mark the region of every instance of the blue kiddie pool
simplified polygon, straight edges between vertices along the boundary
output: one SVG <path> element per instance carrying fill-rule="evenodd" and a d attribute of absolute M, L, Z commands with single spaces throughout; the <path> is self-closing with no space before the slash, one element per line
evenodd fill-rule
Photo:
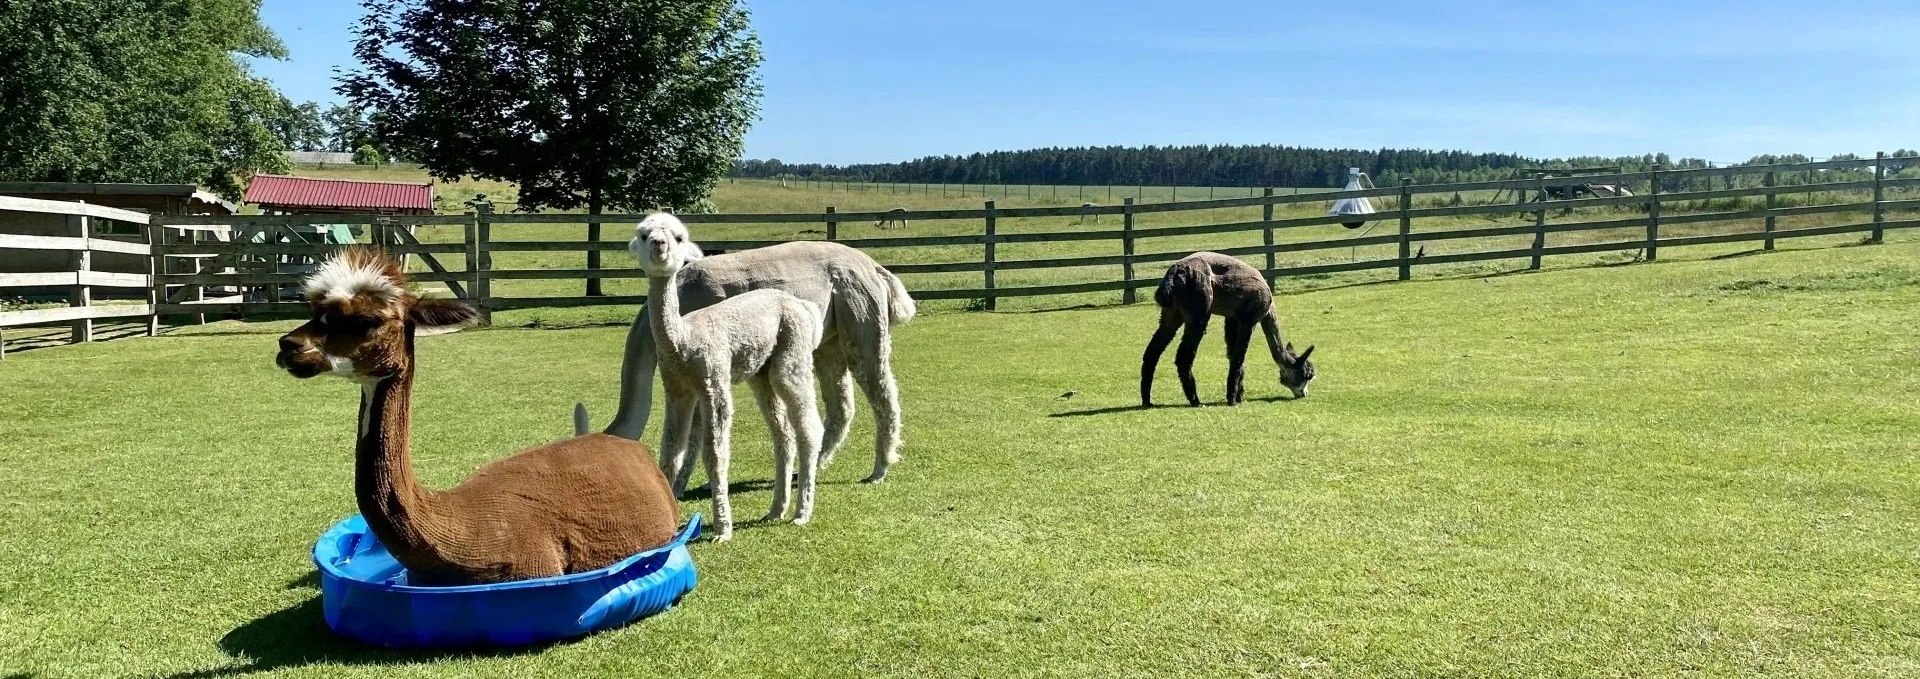
<path fill-rule="evenodd" d="M 320 576 L 325 622 L 335 632 L 365 643 L 390 647 L 458 647 L 526 645 L 567 639 L 617 627 L 672 608 L 698 581 L 686 544 L 698 534 L 701 518 L 696 513 L 672 542 L 595 571 L 497 584 L 438 587 L 408 586 L 406 571 L 369 530 L 364 518 L 357 514 L 334 525 L 316 542 L 312 556 Z"/>

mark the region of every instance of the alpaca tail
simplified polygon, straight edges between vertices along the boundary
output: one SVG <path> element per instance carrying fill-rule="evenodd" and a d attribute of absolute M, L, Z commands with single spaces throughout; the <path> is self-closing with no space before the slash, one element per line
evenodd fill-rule
<path fill-rule="evenodd" d="M 917 313 L 917 307 L 903 283 L 897 276 L 883 267 L 876 267 L 877 273 L 886 280 L 889 287 L 888 300 L 889 326 L 906 325 Z"/>
<path fill-rule="evenodd" d="M 585 405 L 581 402 L 576 402 L 573 413 L 574 437 L 584 436 L 588 433 L 589 425 L 588 413 Z"/>

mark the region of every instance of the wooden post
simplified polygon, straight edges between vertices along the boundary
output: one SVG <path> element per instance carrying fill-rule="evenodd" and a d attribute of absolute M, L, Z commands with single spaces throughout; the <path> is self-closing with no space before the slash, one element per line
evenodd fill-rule
<path fill-rule="evenodd" d="M 985 204 L 984 268 L 984 286 L 986 290 L 985 305 L 986 310 L 993 311 L 997 309 L 997 299 L 994 292 L 995 286 L 996 231 L 995 202 L 989 199 Z"/>
<path fill-rule="evenodd" d="M 1123 208 L 1123 280 L 1127 286 L 1123 290 L 1123 304 L 1133 304 L 1137 302 L 1137 294 L 1135 289 L 1132 285 L 1135 279 L 1135 274 L 1133 258 L 1135 254 L 1133 199 L 1126 199 Z"/>
<path fill-rule="evenodd" d="M 197 275 L 205 273 L 205 265 L 208 260 L 201 257 L 196 257 L 191 260 L 192 264 L 192 273 Z M 194 285 L 192 296 L 194 302 L 204 302 L 206 285 Z M 187 232 L 189 243 L 195 245 L 202 244 L 203 232 L 195 230 Z M 193 315 L 195 325 L 206 325 L 206 316 L 203 312 Z M 204 237 L 209 239 L 213 238 L 209 235 Z"/>
<path fill-rule="evenodd" d="M 1659 164 L 1653 164 L 1650 173 L 1650 198 L 1648 206 L 1649 214 L 1647 231 L 1646 256 L 1646 261 L 1655 261 L 1657 257 L 1658 243 L 1658 233 L 1660 213 L 1660 168 Z"/>
<path fill-rule="evenodd" d="M 81 239 L 82 244 L 80 249 L 71 251 L 69 259 L 75 276 L 74 283 L 70 289 L 69 306 L 82 308 L 91 306 L 91 296 L 88 281 L 91 268 L 90 233 L 90 218 L 83 215 L 67 215 L 67 221 L 71 236 Z M 71 343 L 91 342 L 93 333 L 92 319 L 80 319 L 71 322 Z"/>
<path fill-rule="evenodd" d="M 480 267 L 478 266 L 479 254 L 478 221 L 477 212 L 471 212 L 467 215 L 472 218 L 470 222 L 464 225 L 464 237 L 466 268 L 468 276 L 467 295 L 468 301 L 477 309 L 481 308 L 479 302 L 482 298 L 480 294 L 481 286 Z"/>
<path fill-rule="evenodd" d="M 1274 204 L 1269 200 L 1262 204 L 1263 238 L 1263 244 L 1265 248 L 1265 276 L 1271 282 L 1277 275 L 1275 244 L 1274 232 L 1271 223 L 1273 218 Z M 1270 199 L 1274 194 L 1273 187 L 1264 187 L 1263 196 Z"/>
<path fill-rule="evenodd" d="M 1410 279 L 1411 269 L 1410 213 L 1411 201 L 1411 189 L 1412 177 L 1403 175 L 1401 186 L 1399 205 L 1400 216 L 1399 225 L 1399 256 L 1398 279 L 1404 281 Z"/>
<path fill-rule="evenodd" d="M 159 321 L 159 306 L 165 298 L 164 284 L 161 274 L 163 270 L 163 256 L 158 248 L 162 244 L 164 228 L 163 224 L 148 224 L 145 229 L 150 250 L 148 261 L 149 286 L 148 295 L 149 310 L 147 336 L 157 336 Z"/>
<path fill-rule="evenodd" d="M 475 206 L 476 210 L 475 228 L 476 232 L 475 247 L 474 295 L 477 299 L 475 303 L 483 322 L 491 324 L 491 274 L 492 266 L 490 244 L 492 203 L 480 202 Z"/>
<path fill-rule="evenodd" d="M 827 206 L 825 210 L 826 215 L 825 219 L 826 225 L 826 241 L 834 241 L 838 239 L 837 228 L 839 223 L 835 214 L 837 209 L 833 206 Z"/>
<path fill-rule="evenodd" d="M 1535 231 L 1529 267 L 1530 271 L 1541 269 L 1546 236 L 1546 228 L 1547 210 L 1543 208 L 1535 213 Z M 1536 182 L 1541 182 L 1544 175 L 1536 175 Z M 1540 188 L 1540 194 L 1545 196 L 1543 184 Z"/>
<path fill-rule="evenodd" d="M 1884 216 L 1883 212 L 1884 192 L 1883 188 L 1885 152 L 1877 152 L 1874 164 L 1872 222 L 1871 243 L 1883 243 L 1884 231 Z"/>
<path fill-rule="evenodd" d="M 1763 245 L 1764 250 L 1775 250 L 1775 243 L 1773 235 L 1776 230 L 1776 219 L 1774 212 L 1776 205 L 1776 193 L 1773 189 L 1776 185 L 1776 175 L 1774 171 L 1767 171 L 1763 178 L 1764 185 L 1769 189 L 1765 195 L 1765 203 L 1766 213 L 1763 230 L 1766 235 Z"/>

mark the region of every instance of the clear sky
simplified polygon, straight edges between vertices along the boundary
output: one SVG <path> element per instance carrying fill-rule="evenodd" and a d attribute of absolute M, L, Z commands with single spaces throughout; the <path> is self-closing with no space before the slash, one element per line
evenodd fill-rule
<path fill-rule="evenodd" d="M 747 157 L 830 163 L 894 161 L 929 155 L 1044 146 L 1245 143 L 1358 148 L 1401 147 L 1513 152 L 1542 157 L 1667 153 L 1733 163 L 1760 153 L 1863 153 L 1920 145 L 1920 1 L 1605 0 L 1601 2 L 1161 0 L 747 0 L 765 52 L 762 117 L 748 137 Z M 361 11 L 353 0 L 264 0 L 263 18 L 289 46 L 289 60 L 255 65 L 295 100 L 333 101 L 332 70 L 352 66 L 351 29 Z"/>

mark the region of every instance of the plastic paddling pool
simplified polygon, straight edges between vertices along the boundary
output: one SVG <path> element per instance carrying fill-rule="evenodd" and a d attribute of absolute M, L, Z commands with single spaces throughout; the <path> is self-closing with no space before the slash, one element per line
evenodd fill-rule
<path fill-rule="evenodd" d="M 686 544 L 698 535 L 701 517 L 696 513 L 672 542 L 594 571 L 505 583 L 440 587 L 407 585 L 407 572 L 372 534 L 359 514 L 335 524 L 316 541 L 312 557 L 320 575 L 325 622 L 335 632 L 368 644 L 391 647 L 444 647 L 525 645 L 562 640 L 609 629 L 671 609 L 698 581 Z"/>

